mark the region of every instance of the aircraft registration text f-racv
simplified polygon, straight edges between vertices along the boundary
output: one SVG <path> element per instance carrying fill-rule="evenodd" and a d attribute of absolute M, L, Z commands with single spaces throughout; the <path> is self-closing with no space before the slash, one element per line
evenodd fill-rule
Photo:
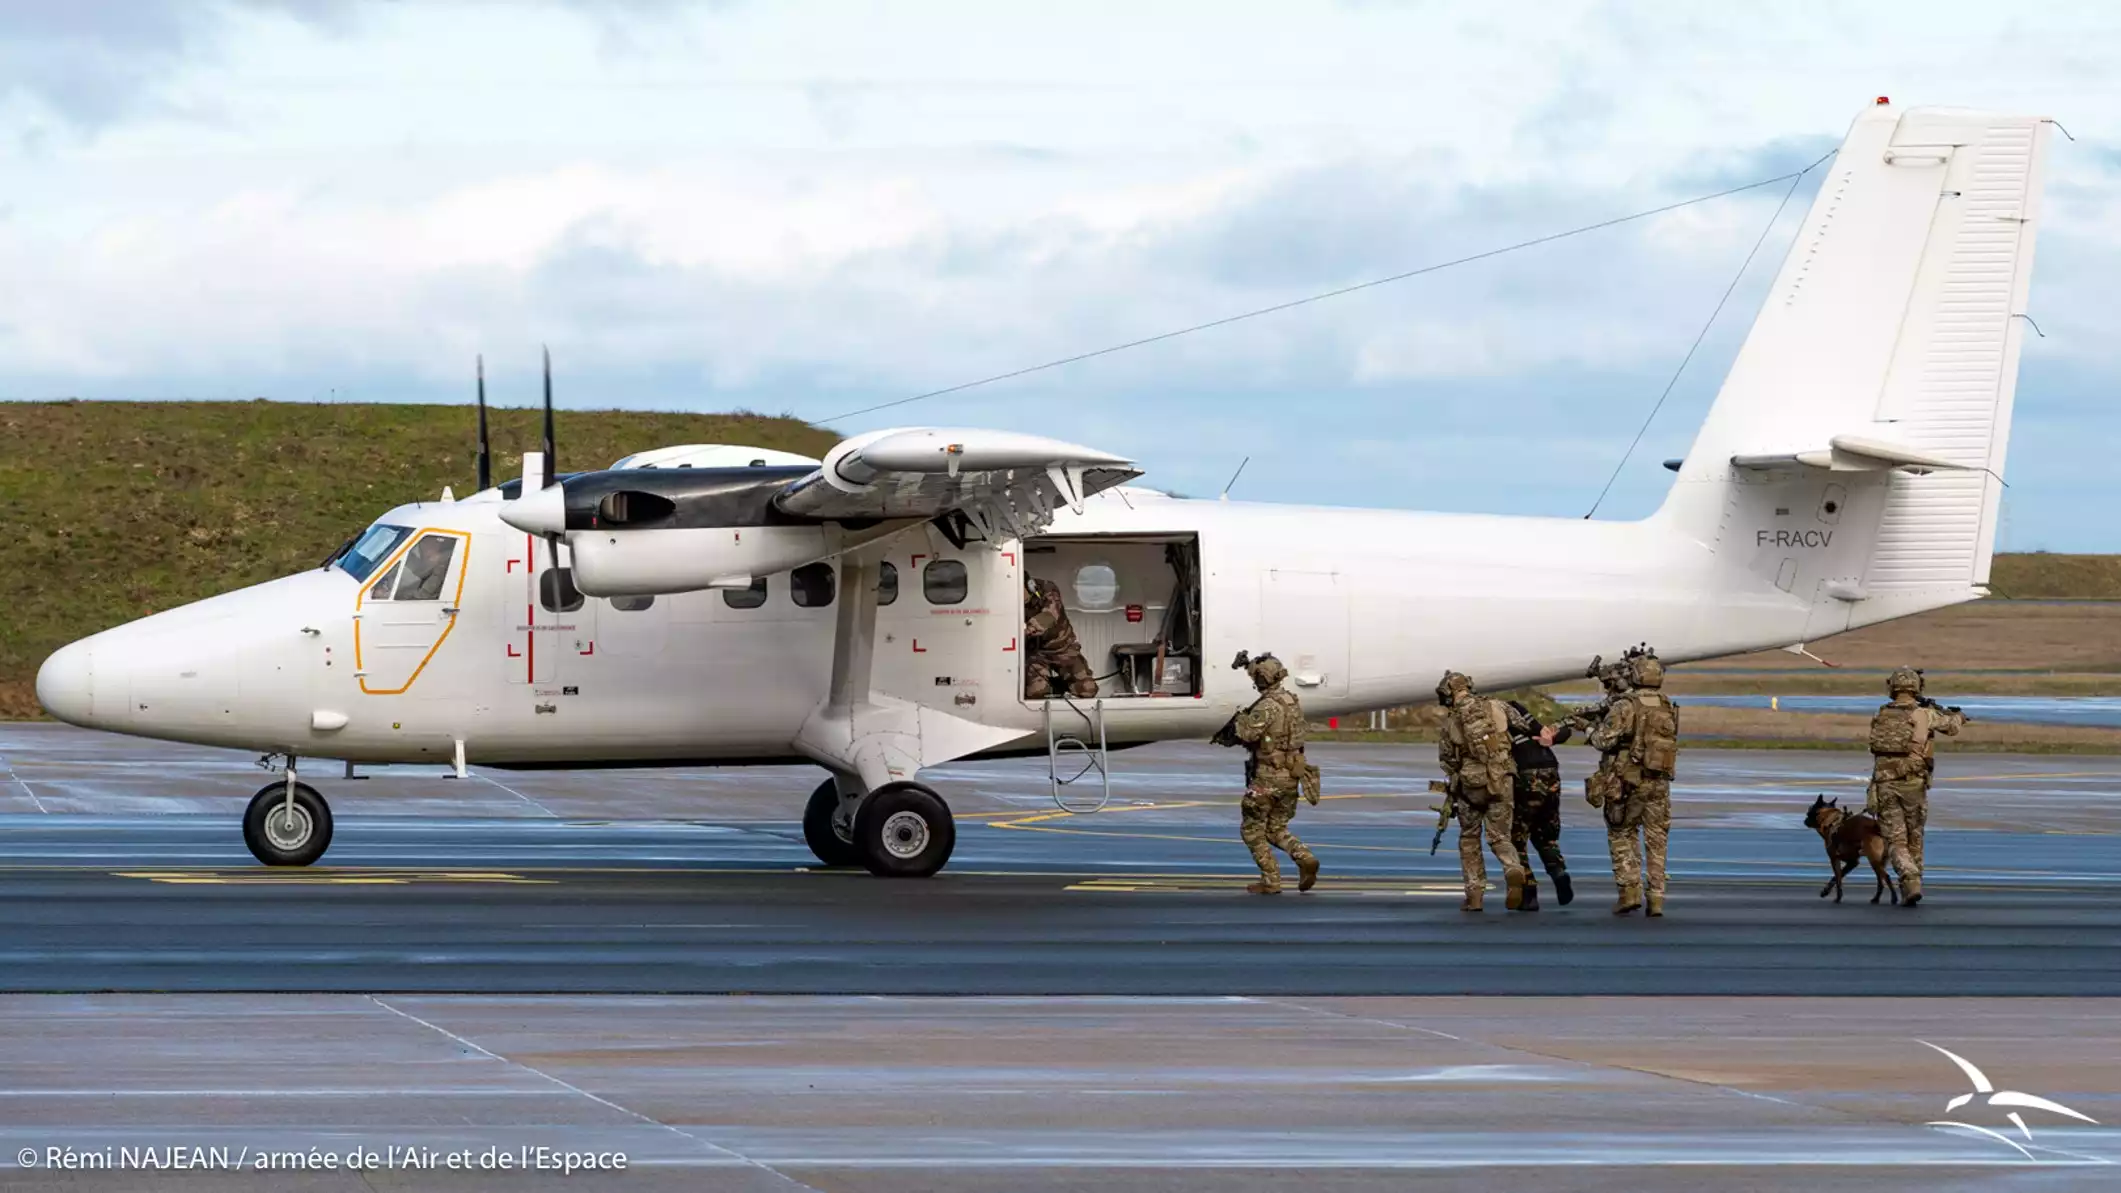
<path fill-rule="evenodd" d="M 148 617 L 63 647 L 40 669 L 37 694 L 50 713 L 79 726 L 284 755 L 288 771 L 254 798 L 244 836 L 262 861 L 306 865 L 330 842 L 330 809 L 295 773 L 296 758 L 553 767 L 810 761 L 828 772 L 807 806 L 806 837 L 821 860 L 894 875 L 929 875 L 947 860 L 955 835 L 947 804 L 916 776 L 958 758 L 1049 752 L 1056 734 L 1113 745 L 1207 736 L 1253 696 L 1245 675 L 1218 664 L 1242 649 L 1272 649 L 1310 713 L 1321 716 L 1422 701 L 1448 666 L 1497 688 L 1580 675 L 1586 659 L 1650 639 L 1669 662 L 1789 645 L 1983 596 L 1993 547 L 2037 220 L 2047 124 L 2038 118 L 1879 104 L 1855 120 L 1664 503 L 1633 522 L 1334 509 L 1180 499 L 1129 484 L 1142 473 L 1128 459 L 1049 438 L 988 430 L 924 428 L 863 433 L 815 460 L 730 445 L 673 447 L 625 458 L 608 470 L 554 477 L 548 366 L 546 442 L 517 481 L 389 510 L 326 566 Z M 1057 582 L 1101 690 L 1094 700 L 1025 699 L 1024 591 L 1030 577 Z"/>

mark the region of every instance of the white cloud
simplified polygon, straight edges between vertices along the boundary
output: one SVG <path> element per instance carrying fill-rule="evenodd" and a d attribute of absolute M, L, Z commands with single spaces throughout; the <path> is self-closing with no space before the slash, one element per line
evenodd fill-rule
<path fill-rule="evenodd" d="M 2121 372 L 2121 351 L 2099 322 L 2117 304 L 2121 99 L 2102 82 L 2121 55 L 2121 17 L 2098 5 L 1812 4 L 1754 10 L 1683 5 L 1122 4 L 1045 7 L 930 5 L 157 5 L 140 31 L 0 19 L 0 67 L 62 41 L 129 81 L 94 103 L 68 105 L 65 71 L 28 76 L 0 100 L 0 394 L 255 393 L 456 396 L 472 353 L 528 361 L 546 340 L 584 401 L 783 408 L 821 416 L 1381 275 L 1780 171 L 1819 152 L 1870 95 L 2049 111 L 2086 139 L 2056 144 L 2035 309 L 2050 337 L 2027 350 L 2078 385 Z M 1045 426 L 1054 416 L 1125 439 L 1178 488 L 1218 488 L 1249 436 L 1327 460 L 1334 435 L 1379 441 L 1485 403 L 1526 403 L 1529 433 L 1560 444 L 1541 481 L 1594 490 L 1773 208 L 1763 192 L 849 424 L 913 417 Z M 1638 458 L 1634 492 L 1654 493 L 1660 436 L 1683 443 L 1757 296 L 1743 290 Z M 1477 460 L 1445 452 L 1419 480 L 1334 478 L 1341 499 L 1421 505 L 1475 475 Z M 1268 469 L 1254 495 L 1298 496 L 1317 479 Z M 2074 396 L 2024 391 L 2021 419 Z M 1332 415 L 1275 423 L 1289 402 Z"/>

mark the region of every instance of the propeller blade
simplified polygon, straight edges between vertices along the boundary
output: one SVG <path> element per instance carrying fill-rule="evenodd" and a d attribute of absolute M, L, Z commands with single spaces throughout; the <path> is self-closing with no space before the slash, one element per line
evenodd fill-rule
<path fill-rule="evenodd" d="M 552 485 L 557 474 L 551 370 L 549 347 L 544 352 L 543 385 L 543 435 L 541 447 L 544 454 L 544 485 Z"/>
<path fill-rule="evenodd" d="M 477 452 L 476 457 L 477 491 L 483 491 L 491 487 L 491 462 L 487 407 L 483 371 L 483 355 L 477 358 Z"/>

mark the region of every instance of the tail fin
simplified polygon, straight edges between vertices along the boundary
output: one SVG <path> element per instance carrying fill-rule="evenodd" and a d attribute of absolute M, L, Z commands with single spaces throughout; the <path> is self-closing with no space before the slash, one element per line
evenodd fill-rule
<path fill-rule="evenodd" d="M 1981 596 L 1992 554 L 2032 259 L 2047 130 L 2044 120 L 1948 109 L 1896 110 L 1882 102 L 1855 119 L 1657 519 L 1813 607 L 1808 638 Z"/>

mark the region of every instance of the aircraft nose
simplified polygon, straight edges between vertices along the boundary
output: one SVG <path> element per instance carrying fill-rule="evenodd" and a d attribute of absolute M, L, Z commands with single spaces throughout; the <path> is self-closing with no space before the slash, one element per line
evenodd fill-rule
<path fill-rule="evenodd" d="M 79 641 L 64 647 L 47 658 L 40 668 L 36 680 L 36 693 L 39 701 L 50 714 L 65 722 L 86 727 L 92 725 L 96 715 L 94 649 L 89 641 Z"/>

